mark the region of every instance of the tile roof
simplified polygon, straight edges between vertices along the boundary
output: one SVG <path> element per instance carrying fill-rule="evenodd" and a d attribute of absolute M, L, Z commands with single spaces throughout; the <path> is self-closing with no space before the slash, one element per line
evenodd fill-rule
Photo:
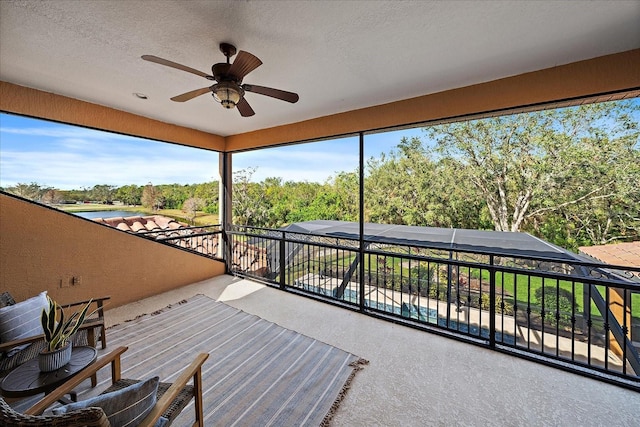
<path fill-rule="evenodd" d="M 593 246 L 579 247 L 580 252 L 606 263 L 610 264 L 634 267 L 640 267 L 640 241 L 632 242 Z"/>
<path fill-rule="evenodd" d="M 185 223 L 179 222 L 172 218 L 159 215 L 151 215 L 147 216 L 142 216 L 103 218 L 96 218 L 92 221 L 105 225 L 127 232 L 137 234 L 141 234 L 150 239 L 160 240 L 173 245 L 208 256 L 216 256 L 218 249 L 218 235 L 204 234 L 209 230 L 199 227 L 192 227 Z"/>
<path fill-rule="evenodd" d="M 103 218 L 96 218 L 92 221 L 128 232 L 138 234 L 143 234 L 148 238 L 160 240 L 188 250 L 212 257 L 217 257 L 219 241 L 218 234 L 210 235 L 201 235 L 209 230 L 204 227 L 192 227 L 185 223 L 180 222 L 168 217 L 156 215 L 142 216 Z M 232 264 L 238 269 L 255 274 L 262 275 L 267 273 L 268 260 L 266 249 L 243 242 L 236 242 L 232 257 Z"/>
<path fill-rule="evenodd" d="M 179 222 L 171 218 L 159 215 L 150 215 L 148 216 L 117 217 L 107 218 L 98 218 L 92 219 L 96 222 L 126 231 L 131 232 L 142 232 L 153 231 L 172 230 L 189 227 L 189 225 L 185 223 Z"/>

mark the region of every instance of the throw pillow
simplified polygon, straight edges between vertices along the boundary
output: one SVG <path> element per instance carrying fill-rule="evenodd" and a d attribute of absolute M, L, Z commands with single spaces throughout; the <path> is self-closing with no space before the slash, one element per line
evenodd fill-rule
<path fill-rule="evenodd" d="M 56 408 L 52 410 L 53 414 L 57 415 L 66 413 L 73 410 L 82 409 L 89 407 L 100 407 L 105 413 L 111 425 L 121 427 L 136 427 L 154 407 L 156 400 L 159 377 L 156 376 L 145 381 L 136 383 L 122 389 Z"/>
<path fill-rule="evenodd" d="M 47 292 L 45 291 L 38 295 L 16 304 L 0 308 L 0 342 L 6 342 L 18 339 L 31 337 L 43 334 L 41 322 L 41 313 L 44 308 L 48 307 Z M 14 348 L 7 352 L 7 357 L 9 357 L 30 345 L 28 343 Z"/>
<path fill-rule="evenodd" d="M 157 421 L 154 426 L 155 427 L 164 427 L 169 426 L 169 419 L 164 417 L 165 416 L 161 416 Z"/>

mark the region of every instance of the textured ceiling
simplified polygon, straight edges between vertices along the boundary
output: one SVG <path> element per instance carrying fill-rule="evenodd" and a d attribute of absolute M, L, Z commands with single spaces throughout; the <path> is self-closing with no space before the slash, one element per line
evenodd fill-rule
<path fill-rule="evenodd" d="M 337 1 L 59 1 L 4 1 L 0 1 L 0 80 L 30 87 L 225 136 L 285 124 L 446 90 L 640 47 L 640 1 Z M 301 100 L 295 105 L 248 92 L 246 96 L 257 115 L 243 119 L 236 110 L 225 110 L 207 94 L 182 104 L 168 100 L 174 95 L 211 85 L 205 78 L 141 60 L 141 54 L 155 55 L 210 73 L 211 64 L 225 60 L 217 45 L 227 41 L 259 57 L 264 64 L 247 76 L 243 82 L 298 92 Z M 136 99 L 134 92 L 147 94 L 148 100 Z"/>

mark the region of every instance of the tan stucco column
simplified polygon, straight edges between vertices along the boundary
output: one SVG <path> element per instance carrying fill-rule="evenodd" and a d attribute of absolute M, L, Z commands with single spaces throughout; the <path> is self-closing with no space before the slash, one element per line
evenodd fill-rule
<path fill-rule="evenodd" d="M 631 340 L 631 324 L 632 320 L 631 315 L 631 300 L 629 292 L 624 289 L 616 288 L 608 288 L 609 308 L 614 317 L 621 327 L 626 324 L 627 328 L 626 337 Z M 609 332 L 609 345 L 611 350 L 617 355 L 621 357 L 623 356 L 623 350 L 611 332 Z M 627 293 L 626 305 L 625 304 L 625 293 Z"/>
<path fill-rule="evenodd" d="M 223 230 L 228 230 L 233 223 L 232 210 L 232 190 L 233 182 L 232 159 L 232 154 L 223 152 L 219 154 L 219 198 L 218 202 L 219 206 L 219 219 Z M 224 244 L 219 245 L 218 249 L 219 251 L 218 256 L 222 258 L 224 254 L 224 249 L 227 243 L 225 240 Z"/>

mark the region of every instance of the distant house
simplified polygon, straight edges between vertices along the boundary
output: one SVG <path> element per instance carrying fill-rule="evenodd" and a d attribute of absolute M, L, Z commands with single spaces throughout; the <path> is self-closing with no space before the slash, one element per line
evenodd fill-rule
<path fill-rule="evenodd" d="M 587 246 L 579 247 L 579 252 L 606 263 L 610 264 L 636 267 L 640 266 L 640 241 L 632 242 L 612 244 L 592 246 Z"/>
<path fill-rule="evenodd" d="M 188 224 L 176 221 L 175 219 L 159 215 L 152 215 L 148 216 L 117 217 L 109 218 L 95 218 L 94 221 L 124 231 L 136 233 L 157 232 L 163 233 L 155 233 L 154 237 L 160 234 L 164 237 L 170 237 L 180 235 L 176 233 L 171 233 L 175 230 L 189 228 Z"/>
<path fill-rule="evenodd" d="M 613 244 L 590 246 L 579 247 L 579 252 L 590 257 L 605 263 L 615 265 L 635 267 L 640 267 L 640 241 L 629 242 Z M 636 347 L 640 348 L 640 324 L 635 324 L 631 321 L 631 332 L 630 337 Z M 640 285 L 640 273 L 633 276 L 625 276 L 625 278 Z M 640 298 L 640 292 L 631 292 L 631 299 Z M 628 319 L 632 319 L 630 315 Z"/>
<path fill-rule="evenodd" d="M 109 218 L 96 218 L 92 221 L 105 225 L 127 232 L 139 235 L 143 237 L 169 244 L 212 258 L 218 257 L 219 241 L 219 233 L 211 230 L 206 227 L 194 227 L 190 226 L 186 223 L 180 222 L 172 218 L 159 215 L 152 215 L 148 216 L 117 217 Z"/>

